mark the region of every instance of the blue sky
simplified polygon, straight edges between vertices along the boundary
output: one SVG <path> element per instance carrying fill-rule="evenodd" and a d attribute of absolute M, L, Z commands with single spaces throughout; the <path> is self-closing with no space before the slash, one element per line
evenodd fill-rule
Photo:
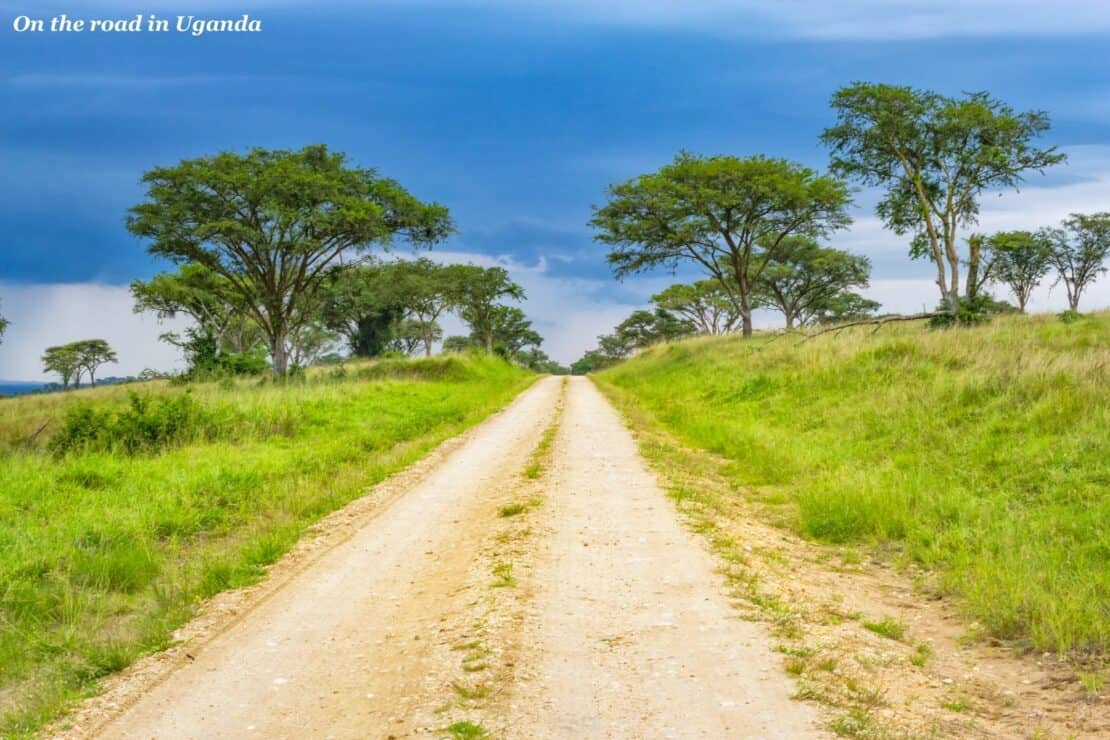
<path fill-rule="evenodd" d="M 295 147 L 322 141 L 404 183 L 414 194 L 449 205 L 461 232 L 439 251 L 453 258 L 506 264 L 530 292 L 526 309 L 548 338 L 547 350 L 568 362 L 669 279 L 663 274 L 617 284 L 609 276 L 602 247 L 592 242 L 586 222 L 610 183 L 659 167 L 682 148 L 704 153 L 774 154 L 822 168 L 828 160 L 816 137 L 831 118 L 826 102 L 836 87 L 856 79 L 912 84 L 951 93 L 983 88 L 1019 108 L 1043 108 L 1054 118 L 1049 141 L 1068 150 L 1072 162 L 1014 195 L 991 199 L 984 210 L 984 228 L 1050 224 L 1070 210 L 1110 210 L 1110 9 L 1096 2 L 878 2 L 800 2 L 505 0 L 377 2 L 70 2 L 0 2 L 0 220 L 6 240 L 0 250 L 0 300 L 13 325 L 0 350 L 0 377 L 36 377 L 40 348 L 75 331 L 120 337 L 122 373 L 176 362 L 171 349 L 152 345 L 162 327 L 131 314 L 123 285 L 161 268 L 122 227 L 125 210 L 140 199 L 139 177 L 146 168 L 224 149 Z M 136 12 L 221 18 L 247 13 L 263 21 L 263 33 L 250 35 L 15 34 L 10 23 L 19 14 L 48 18 L 60 11 L 75 17 L 126 17 Z M 834 242 L 873 259 L 873 293 L 895 310 L 934 300 L 928 265 L 907 260 L 904 240 L 881 230 L 868 209 L 870 194 L 860 192 L 856 226 Z M 1062 298 L 1045 290 L 1038 305 L 1052 309 Z M 1105 282 L 1092 295 L 1092 302 L 1110 303 Z"/>

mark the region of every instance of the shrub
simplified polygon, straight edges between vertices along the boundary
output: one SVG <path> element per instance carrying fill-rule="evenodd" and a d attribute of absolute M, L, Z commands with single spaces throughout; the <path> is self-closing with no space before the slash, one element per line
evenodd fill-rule
<path fill-rule="evenodd" d="M 132 391 L 129 395 L 129 407 L 119 412 L 97 409 L 87 404 L 76 406 L 67 413 L 63 428 L 51 439 L 51 448 L 56 455 L 63 455 L 76 451 L 119 451 L 132 455 L 144 452 L 150 453 L 203 436 L 211 436 L 215 430 L 214 417 L 187 392 L 179 396 L 144 397 Z"/>

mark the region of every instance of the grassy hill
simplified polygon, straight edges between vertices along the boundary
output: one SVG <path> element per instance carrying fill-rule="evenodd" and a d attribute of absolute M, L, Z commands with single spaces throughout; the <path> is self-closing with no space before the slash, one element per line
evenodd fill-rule
<path fill-rule="evenodd" d="M 1069 324 L 1049 316 L 1006 318 L 980 328 L 938 332 L 917 324 L 855 329 L 801 343 L 799 337 L 703 338 L 655 348 L 602 373 L 599 380 L 685 442 L 728 459 L 727 472 L 747 495 L 777 509 L 782 520 L 811 538 L 837 543 L 862 542 L 895 545 L 907 556 L 935 570 L 944 589 L 956 597 L 967 615 L 996 635 L 1104 665 L 1110 639 L 1110 313 L 1100 313 Z"/>
<path fill-rule="evenodd" d="M 255 380 L 176 387 L 160 382 L 0 401 L 0 669 L 0 735 L 31 731 L 92 687 L 96 679 L 167 643 L 173 629 L 186 620 L 199 600 L 224 589 L 250 583 L 295 542 L 309 524 L 364 493 L 367 487 L 415 460 L 439 442 L 502 407 L 535 377 L 496 358 L 452 358 L 412 361 L 389 361 L 320 372 L 299 383 L 281 385 Z"/>

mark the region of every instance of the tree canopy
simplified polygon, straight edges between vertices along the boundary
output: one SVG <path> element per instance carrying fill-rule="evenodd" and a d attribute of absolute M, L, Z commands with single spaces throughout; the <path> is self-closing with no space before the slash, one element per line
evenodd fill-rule
<path fill-rule="evenodd" d="M 255 149 L 245 154 L 227 152 L 153 169 L 143 176 L 147 200 L 132 208 L 126 225 L 133 234 L 150 240 L 149 253 L 179 263 L 197 263 L 227 280 L 267 339 L 276 375 L 287 373 L 287 336 L 312 316 L 305 304 L 312 301 L 328 270 L 345 252 L 389 244 L 399 236 L 421 246 L 441 241 L 453 228 L 446 207 L 419 201 L 396 182 L 379 176 L 374 170 L 349 166 L 346 156 L 316 144 L 297 151 Z"/>
<path fill-rule="evenodd" d="M 469 325 L 472 335 L 487 352 L 493 352 L 495 330 L 501 306 L 499 301 L 503 299 L 523 300 L 525 296 L 523 288 L 511 280 L 507 271 L 500 267 L 483 268 L 471 265 L 458 266 L 460 317 Z"/>
<path fill-rule="evenodd" d="M 787 328 L 793 328 L 796 323 L 807 324 L 832 311 L 844 292 L 868 286 L 870 262 L 867 258 L 828 247 L 823 247 L 811 238 L 796 236 L 784 240 L 771 257 L 755 284 L 756 305 L 777 310 L 783 314 Z"/>
<path fill-rule="evenodd" d="M 1032 291 L 1050 271 L 1052 265 L 1053 243 L 1045 232 L 1009 231 L 996 233 L 986 240 L 985 245 L 988 253 L 990 278 L 1007 286 L 1017 299 L 1019 312 L 1024 313 Z"/>
<path fill-rule="evenodd" d="M 1051 260 L 1058 273 L 1058 281 L 1064 284 L 1071 311 L 1078 311 L 1080 298 L 1085 289 L 1107 270 L 1104 264 L 1110 252 L 1110 212 L 1101 212 L 1088 215 L 1072 214 L 1064 220 L 1060 228 L 1047 230 L 1045 234 L 1052 244 Z"/>
<path fill-rule="evenodd" d="M 848 187 L 836 178 L 783 159 L 760 156 L 741 158 L 730 156 L 703 157 L 684 152 L 660 170 L 611 187 L 607 204 L 595 210 L 591 224 L 597 231 L 595 239 L 612 247 L 607 258 L 617 278 L 661 267 L 674 270 L 680 262 L 694 262 L 715 278 L 739 309 L 744 336 L 751 336 L 754 283 L 783 240 L 794 234 L 820 238 L 851 223 L 846 209 L 850 202 Z"/>
<path fill-rule="evenodd" d="M 82 373 L 88 373 L 91 385 L 95 386 L 95 375 L 100 365 L 117 362 L 117 354 L 104 339 L 88 339 L 57 346 L 47 347 L 42 357 L 44 371 L 58 374 L 62 380 L 64 389 L 68 388 L 71 381 L 79 388 Z"/>
<path fill-rule="evenodd" d="M 689 284 L 674 284 L 659 293 L 652 296 L 651 300 L 659 308 L 679 316 L 693 324 L 699 333 L 714 335 L 724 334 L 733 330 L 740 319 L 739 311 L 729 294 L 717 280 L 708 279 Z"/>
<path fill-rule="evenodd" d="M 911 256 L 931 258 L 936 268 L 936 280 L 942 299 L 954 317 L 959 309 L 961 257 L 958 246 L 959 231 L 977 222 L 983 191 L 1016 187 L 1029 171 L 1039 171 L 1065 160 L 1053 147 L 1039 148 L 1031 143 L 1049 128 L 1049 118 L 1043 111 L 1018 112 L 982 91 L 952 97 L 910 87 L 858 82 L 836 91 L 831 102 L 837 116 L 836 124 L 822 132 L 822 141 L 832 150 L 831 171 L 885 191 L 875 210 L 886 226 L 898 234 L 912 234 Z M 978 271 L 973 253 L 969 270 L 973 277 Z M 973 295 L 975 285 L 969 285 L 966 294 Z"/>

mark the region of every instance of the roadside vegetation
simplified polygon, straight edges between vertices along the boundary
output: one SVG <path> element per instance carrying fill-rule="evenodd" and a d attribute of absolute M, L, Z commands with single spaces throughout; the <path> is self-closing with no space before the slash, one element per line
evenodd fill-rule
<path fill-rule="evenodd" d="M 484 356 L 455 356 L 425 360 L 390 360 L 321 369 L 295 381 L 233 380 L 177 386 L 159 380 L 131 390 L 117 387 L 8 400 L 0 406 L 0 515 L 5 520 L 0 536 L 0 734 L 32 732 L 78 697 L 94 691 L 96 680 L 169 643 L 173 629 L 190 617 L 201 598 L 255 581 L 317 519 L 365 493 L 368 487 L 412 462 L 438 443 L 506 404 L 536 376 L 499 358 Z"/>
<path fill-rule="evenodd" d="M 727 472 L 746 495 L 770 507 L 780 521 L 819 541 L 897 546 L 906 557 L 934 570 L 944 591 L 955 595 L 964 612 L 992 635 L 1032 648 L 1057 651 L 1093 670 L 1104 671 L 1110 642 L 1110 618 L 1102 607 L 1110 590 L 1110 561 L 1103 524 L 1110 516 L 1110 365 L 1110 314 L 1098 313 L 1065 322 L 1049 316 L 1001 318 L 983 327 L 943 331 L 913 324 L 891 325 L 878 334 L 859 328 L 808 340 L 789 336 L 706 338 L 655 347 L 600 374 L 602 383 L 616 387 L 682 441 L 733 461 Z"/>

